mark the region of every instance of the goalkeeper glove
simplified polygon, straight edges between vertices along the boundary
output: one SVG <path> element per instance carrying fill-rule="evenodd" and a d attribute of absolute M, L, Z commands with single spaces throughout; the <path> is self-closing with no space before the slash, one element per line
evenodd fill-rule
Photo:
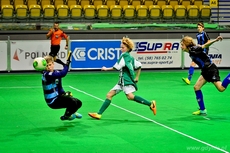
<path fill-rule="evenodd" d="M 72 92 L 68 91 L 64 93 L 61 95 L 69 97 L 73 97 Z"/>
<path fill-rule="evenodd" d="M 73 52 L 69 51 L 67 57 L 66 65 L 69 66 L 71 62 L 71 59 L 72 53 Z"/>

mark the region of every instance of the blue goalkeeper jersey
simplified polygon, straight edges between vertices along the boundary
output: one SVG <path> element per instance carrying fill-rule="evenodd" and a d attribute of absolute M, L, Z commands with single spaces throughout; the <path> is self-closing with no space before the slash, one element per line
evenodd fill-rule
<path fill-rule="evenodd" d="M 61 78 L 65 77 L 68 72 L 68 66 L 64 66 L 63 70 L 60 71 L 56 70 L 52 71 L 54 72 L 45 71 L 43 72 L 42 79 L 42 83 L 44 95 L 45 101 L 46 99 L 47 104 L 52 104 L 55 99 L 60 95 L 64 93 L 64 90 L 62 86 L 62 80 Z"/>

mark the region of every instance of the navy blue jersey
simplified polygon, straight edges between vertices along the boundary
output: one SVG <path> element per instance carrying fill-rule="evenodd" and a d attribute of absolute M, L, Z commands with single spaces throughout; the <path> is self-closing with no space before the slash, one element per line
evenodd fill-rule
<path fill-rule="evenodd" d="M 62 86 L 62 82 L 61 78 L 66 76 L 66 75 L 68 71 L 68 66 L 65 65 L 63 69 L 63 70 L 60 71 L 56 70 L 52 71 L 54 72 L 45 71 L 43 72 L 42 79 L 42 83 L 44 95 L 45 99 L 48 104 L 50 104 L 60 95 L 64 93 L 64 90 Z"/>
<path fill-rule="evenodd" d="M 197 42 L 199 45 L 203 45 L 209 41 L 207 40 L 211 40 L 210 39 L 208 35 L 204 30 L 203 32 L 199 33 L 196 34 Z M 209 49 L 210 48 L 206 48 L 202 50 L 206 53 L 208 53 Z"/>
<path fill-rule="evenodd" d="M 194 62 L 202 69 L 208 67 L 212 64 L 212 62 L 208 55 L 207 54 L 203 52 L 203 48 L 199 46 L 193 46 L 189 48 L 189 55 L 193 61 Z"/>

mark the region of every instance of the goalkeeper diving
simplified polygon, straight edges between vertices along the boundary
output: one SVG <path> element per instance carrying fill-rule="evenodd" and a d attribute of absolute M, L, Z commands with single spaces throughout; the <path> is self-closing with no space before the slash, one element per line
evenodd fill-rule
<path fill-rule="evenodd" d="M 71 62 L 71 54 L 70 50 L 67 56 L 67 60 L 64 64 L 60 59 L 56 59 L 56 63 L 63 65 L 63 69 L 59 71 L 60 70 L 54 70 L 54 58 L 51 56 L 45 56 L 44 59 L 46 60 L 47 64 L 46 70 L 42 72 L 42 84 L 44 93 L 44 97 L 47 104 L 51 109 L 59 109 L 66 108 L 65 113 L 59 118 L 62 120 L 72 120 L 76 118 L 82 118 L 82 114 L 77 113 L 77 110 L 82 106 L 82 102 L 78 99 L 73 97 L 71 92 L 65 92 L 62 86 L 62 78 L 66 76 L 68 72 L 69 66 Z"/>

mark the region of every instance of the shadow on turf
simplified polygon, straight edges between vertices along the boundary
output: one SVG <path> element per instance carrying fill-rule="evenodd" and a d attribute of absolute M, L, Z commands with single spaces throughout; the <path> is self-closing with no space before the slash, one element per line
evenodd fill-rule
<path fill-rule="evenodd" d="M 62 134 L 66 132 L 73 131 L 73 129 L 77 129 L 78 130 L 74 130 L 74 133 L 78 135 L 85 133 L 87 133 L 87 128 L 90 128 L 90 126 L 84 125 L 78 122 L 63 122 L 64 125 L 62 126 L 57 126 L 43 127 L 35 128 L 27 130 L 20 131 L 14 134 L 7 135 L 9 136 L 16 137 L 18 136 L 31 135 L 39 137 L 37 136 L 43 136 L 44 134 L 44 132 L 55 132 L 62 133 Z"/>
<path fill-rule="evenodd" d="M 168 121 L 203 121 L 207 120 L 207 121 L 211 120 L 212 122 L 212 120 L 221 121 L 225 121 L 229 122 L 230 121 L 230 117 L 224 116 L 210 116 L 212 115 L 208 116 L 198 116 L 192 115 L 190 116 L 186 116 L 175 118 L 168 119 Z"/>
<path fill-rule="evenodd" d="M 152 122 L 147 120 L 137 120 L 123 119 L 117 119 L 105 118 L 107 119 L 104 118 L 100 120 L 98 120 L 90 118 L 89 120 L 92 120 L 97 121 L 101 123 L 110 124 L 123 124 L 124 123 L 125 124 L 130 123 L 128 124 L 132 123 L 136 124 L 137 123 L 142 123 L 146 124 L 147 123 L 151 123 L 152 125 Z"/>

